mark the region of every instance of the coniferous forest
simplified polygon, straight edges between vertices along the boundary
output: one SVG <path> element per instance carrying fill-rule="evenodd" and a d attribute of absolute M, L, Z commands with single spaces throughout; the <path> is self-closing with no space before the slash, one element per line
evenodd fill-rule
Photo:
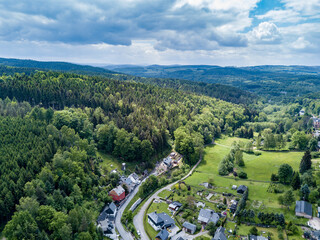
<path fill-rule="evenodd" d="M 94 76 L 48 71 L 25 71 L 19 67 L 15 73 L 10 67 L 7 73 L 3 69 L 3 74 L 0 78 L 0 129 L 1 139 L 0 170 L 1 174 L 0 195 L 0 219 L 4 234 L 9 239 L 102 239 L 103 235 L 95 226 L 95 221 L 99 212 L 111 199 L 108 195 L 108 191 L 100 191 L 101 186 L 110 186 L 109 176 L 104 175 L 99 167 L 99 160 L 96 154 L 97 150 L 107 153 L 128 162 L 139 162 L 142 169 L 152 168 L 152 157 L 163 152 L 174 144 L 177 151 L 183 155 L 187 164 L 192 165 L 197 162 L 204 145 L 209 143 L 227 129 L 235 130 L 254 117 L 255 113 L 245 107 L 206 96 L 169 88 L 163 88 L 150 84 L 115 80 L 100 76 Z"/>

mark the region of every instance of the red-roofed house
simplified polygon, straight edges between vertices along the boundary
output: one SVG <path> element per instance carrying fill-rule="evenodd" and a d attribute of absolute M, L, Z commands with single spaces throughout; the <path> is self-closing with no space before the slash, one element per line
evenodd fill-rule
<path fill-rule="evenodd" d="M 109 192 L 109 195 L 112 197 L 113 201 L 120 201 L 124 199 L 125 197 L 125 191 L 122 186 L 119 185 L 119 186 L 113 189 Z"/>

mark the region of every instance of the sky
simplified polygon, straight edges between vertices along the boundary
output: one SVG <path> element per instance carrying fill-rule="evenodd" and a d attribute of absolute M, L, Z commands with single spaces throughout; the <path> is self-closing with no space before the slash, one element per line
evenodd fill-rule
<path fill-rule="evenodd" d="M 320 65 L 320 0 L 85 0 L 0 0 L 0 57 L 42 60 L 47 61 L 64 61 L 76 63 L 98 65 L 121 64 L 147 65 L 156 64 L 166 65 L 181 64 L 202 64 L 226 66 L 240 66 L 273 64 L 294 65 Z"/>

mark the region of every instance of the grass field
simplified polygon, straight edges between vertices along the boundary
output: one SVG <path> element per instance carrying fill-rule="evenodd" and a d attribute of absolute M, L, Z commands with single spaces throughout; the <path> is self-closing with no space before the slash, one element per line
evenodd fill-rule
<path fill-rule="evenodd" d="M 109 172 L 115 169 L 122 173 L 121 169 L 123 161 L 108 154 L 98 151 L 97 154 L 97 156 L 101 158 L 103 160 L 100 164 L 100 165 L 102 168 L 106 168 L 108 171 Z M 140 163 L 134 162 L 126 162 L 126 169 L 130 172 L 134 171 L 135 166 Z"/>
<path fill-rule="evenodd" d="M 170 211 L 168 209 L 168 204 L 164 202 L 156 202 L 154 201 L 150 206 L 148 210 L 147 209 L 147 213 L 148 214 L 155 211 L 158 213 L 160 213 L 164 212 L 168 214 L 168 215 L 172 217 L 172 215 Z M 147 221 L 147 219 L 146 219 L 145 220 L 144 225 L 146 230 L 150 237 L 151 235 L 152 237 L 152 239 L 154 239 L 158 232 L 155 231 Z M 146 217 L 147 218 L 147 214 L 146 216 Z"/>
<path fill-rule="evenodd" d="M 247 185 L 249 188 L 249 198 L 248 205 L 254 209 L 265 212 L 283 213 L 285 215 L 286 221 L 291 221 L 298 223 L 305 224 L 308 220 L 295 217 L 294 212 L 294 205 L 288 210 L 279 205 L 278 200 L 279 194 L 266 192 L 270 184 L 270 177 L 272 173 L 277 173 L 280 165 L 286 163 L 292 166 L 296 172 L 299 168 L 300 161 L 303 155 L 303 152 L 269 152 L 261 151 L 261 155 L 257 156 L 253 154 L 243 154 L 245 165 L 242 169 L 238 169 L 238 173 L 241 170 L 246 172 L 248 175 L 248 179 L 242 179 L 231 177 L 223 177 L 218 174 L 218 166 L 223 157 L 229 153 L 231 145 L 235 141 L 240 141 L 244 142 L 248 140 L 231 137 L 226 137 L 216 141 L 217 145 L 212 145 L 205 148 L 204 153 L 204 159 L 193 174 L 184 181 L 188 184 L 195 187 L 200 187 L 199 184 L 203 182 L 208 182 L 209 179 L 213 179 L 214 187 L 214 192 L 227 192 L 236 194 L 236 191 L 231 189 L 232 185 Z M 281 185 L 282 190 L 290 189 L 290 187 Z"/>

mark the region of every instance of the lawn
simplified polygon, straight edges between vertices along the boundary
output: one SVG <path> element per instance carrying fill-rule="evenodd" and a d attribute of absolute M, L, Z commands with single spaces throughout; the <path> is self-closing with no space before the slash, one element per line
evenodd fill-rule
<path fill-rule="evenodd" d="M 148 222 L 147 219 L 147 215 L 152 212 L 157 211 L 155 212 L 160 213 L 164 212 L 166 213 L 171 217 L 172 217 L 171 213 L 168 209 L 168 204 L 164 202 L 158 202 L 158 200 L 156 200 L 157 202 L 154 201 L 150 206 L 147 211 L 146 218 L 145 216 L 144 223 L 145 229 L 148 235 L 152 237 L 152 239 L 154 239 L 158 232 L 155 231 Z"/>
<path fill-rule="evenodd" d="M 216 141 L 217 145 L 211 145 L 205 148 L 204 153 L 204 159 L 193 174 L 184 181 L 195 188 L 201 188 L 200 183 L 209 181 L 209 179 L 213 180 L 214 192 L 226 192 L 236 194 L 236 190 L 232 190 L 232 185 L 247 185 L 249 188 L 249 197 L 248 206 L 252 207 L 253 209 L 265 212 L 283 213 L 285 215 L 286 221 L 291 221 L 298 223 L 305 224 L 308 220 L 301 218 L 294 217 L 294 206 L 291 207 L 290 211 L 280 206 L 278 200 L 279 194 L 271 193 L 267 192 L 268 188 L 270 185 L 270 177 L 272 173 L 277 173 L 280 165 L 286 163 L 290 164 L 296 172 L 299 168 L 300 161 L 303 155 L 303 152 L 269 152 L 261 151 L 261 155 L 257 156 L 253 154 L 243 154 L 243 158 L 245 163 L 245 167 L 240 169 L 248 174 L 248 179 L 243 179 L 235 178 L 231 176 L 225 177 L 218 175 L 218 166 L 223 157 L 229 153 L 231 145 L 235 141 L 240 141 L 244 142 L 249 140 L 230 137 L 225 137 Z M 285 191 L 291 187 L 289 186 L 278 185 Z"/>
<path fill-rule="evenodd" d="M 105 168 L 110 172 L 115 169 L 122 173 L 123 171 L 121 170 L 122 164 L 125 161 L 121 161 L 120 159 L 114 157 L 109 154 L 104 153 L 100 151 L 98 151 L 96 155 L 102 159 L 102 161 L 99 165 L 103 168 Z M 132 162 L 126 162 L 126 169 L 130 172 L 134 171 L 135 166 L 139 164 L 140 163 Z"/>

